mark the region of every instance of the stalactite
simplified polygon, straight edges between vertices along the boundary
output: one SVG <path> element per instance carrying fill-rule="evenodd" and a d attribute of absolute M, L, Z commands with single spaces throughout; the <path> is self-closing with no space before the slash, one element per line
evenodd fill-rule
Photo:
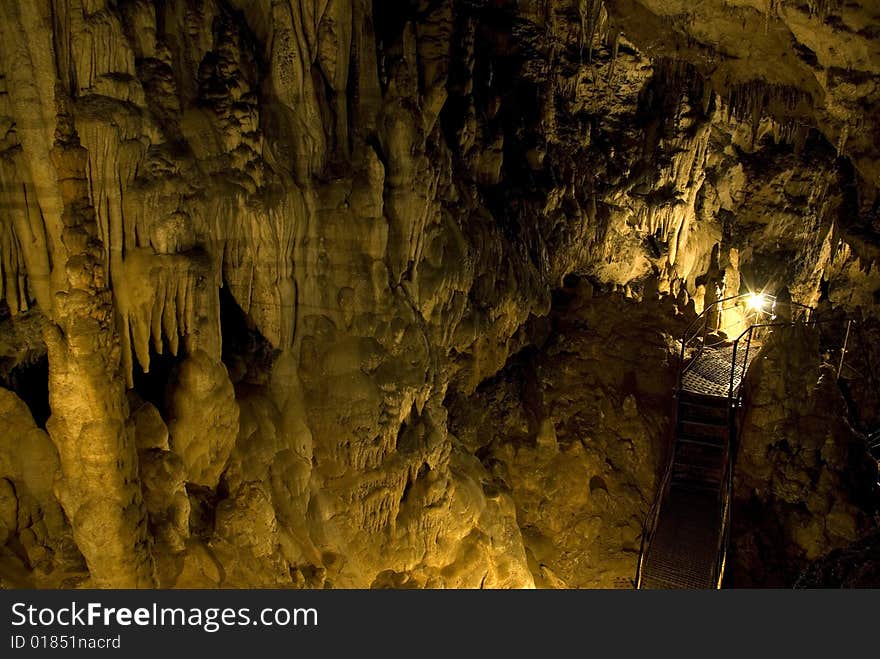
<path fill-rule="evenodd" d="M 117 282 L 126 282 L 117 292 L 118 317 L 122 348 L 122 365 L 130 387 L 132 383 L 132 371 L 135 358 L 146 373 L 150 368 L 150 343 L 158 354 L 164 353 L 166 346 L 172 355 L 178 355 L 180 338 L 192 342 L 201 322 L 200 317 L 211 319 L 219 317 L 216 300 L 218 282 L 214 281 L 215 275 L 206 260 L 199 260 L 190 255 L 154 255 L 148 249 L 131 251 L 122 263 Z M 207 349 L 209 353 L 217 353 L 219 346 L 210 345 L 216 340 L 199 341 L 199 346 Z M 188 349 L 196 347 L 190 343 Z"/>
<path fill-rule="evenodd" d="M 29 306 L 28 302 L 27 283 L 24 265 L 17 237 L 13 226 L 6 224 L 0 224 L 0 300 L 5 300 L 7 307 L 13 315 L 27 310 Z"/>
<path fill-rule="evenodd" d="M 839 136 L 836 147 L 838 157 L 842 157 L 845 153 L 846 143 L 849 135 L 850 127 L 848 122 L 844 123 Z"/>
<path fill-rule="evenodd" d="M 621 33 L 619 29 L 614 28 L 610 28 L 609 32 L 611 52 L 611 61 L 608 72 L 607 79 L 610 83 L 613 77 L 619 51 L 619 46 Z"/>
<path fill-rule="evenodd" d="M 796 154 L 800 154 L 806 142 L 807 137 L 811 128 L 809 124 L 801 121 L 789 121 L 780 125 L 778 142 L 793 145 Z"/>
<path fill-rule="evenodd" d="M 631 546 L 655 484 L 656 418 L 644 425 L 615 397 L 601 412 L 572 399 L 578 417 L 601 425 L 553 429 L 554 420 L 522 419 L 519 404 L 494 417 L 516 425 L 512 454 L 481 427 L 469 438 L 446 422 L 453 397 L 468 398 L 514 354 L 547 317 L 569 273 L 588 273 L 578 291 L 594 314 L 606 289 L 662 304 L 658 289 L 678 295 L 680 309 L 702 307 L 720 264 L 708 262 L 714 244 L 747 245 L 765 229 L 769 245 L 753 244 L 754 263 L 772 251 L 777 233 L 818 234 L 837 202 L 823 144 L 809 153 L 810 177 L 786 149 L 740 150 L 745 125 L 724 125 L 718 89 L 765 51 L 757 8 L 776 26 L 781 0 L 758 3 L 613 3 L 583 0 L 444 0 L 400 3 L 370 0 L 199 0 L 52 2 L 51 28 L 29 0 L 0 0 L 0 12 L 30 16 L 27 22 L 0 20 L 0 66 L 19 82 L 8 93 L 0 71 L 0 192 L 23 212 L 0 209 L 0 290 L 13 312 L 33 305 L 62 311 L 50 348 L 51 433 L 64 451 L 66 508 L 100 584 L 152 585 L 144 537 L 153 542 L 161 586 L 261 585 L 266 557 L 281 565 L 279 585 L 304 572 L 327 574 L 327 585 L 368 587 L 389 575 L 437 585 L 531 585 L 517 513 L 536 511 L 528 496 L 514 505 L 512 460 L 553 447 L 552 469 L 562 488 L 572 439 L 591 487 L 574 515 L 549 513 L 547 519 L 574 519 L 578 555 L 593 556 L 597 539 L 621 556 L 579 562 L 591 572 L 553 576 L 570 585 L 609 585 L 632 570 Z M 618 328 L 617 301 L 603 313 L 582 317 L 602 332 L 601 351 L 573 346 L 607 382 L 576 381 L 559 395 L 618 392 L 647 358 L 669 366 L 652 322 L 632 322 L 642 305 L 628 305 Z M 781 86 L 731 87 L 725 110 L 773 139 L 804 144 L 810 124 L 808 98 Z M 178 498 L 180 538 L 172 556 L 155 529 L 153 498 Z M 54 156 L 64 175 L 46 166 L 58 97 L 70 95 L 68 142 Z M 607 346 L 636 327 L 641 363 L 606 362 Z M 580 510 L 612 500 L 626 530 L 580 523 L 605 516 Z M 722 11 L 736 32 L 741 14 L 753 34 L 706 34 L 702 27 Z M 533 455 L 522 462 L 540 495 L 546 480 Z M 99 545 L 104 518 L 116 524 L 110 555 Z M 140 561 L 124 574 L 100 574 L 100 564 L 125 566 L 130 556 Z M 82 470 L 79 449 L 100 456 L 100 469 Z M 46 289 L 50 257 L 64 286 Z M 745 221 L 777 199 L 767 223 Z M 167 466 L 175 486 L 168 489 L 153 476 Z M 23 144 L 2 141 L 8 125 L 21 133 Z M 745 58 L 731 39 L 757 40 Z M 147 515 L 138 512 L 138 477 L 144 488 Z M 22 35 L 42 49 L 11 47 Z M 611 427 L 623 427 L 632 441 L 620 443 Z M 842 270 L 866 265 L 854 259 L 834 264 Z M 782 174 L 764 166 L 778 154 Z M 178 376 L 164 381 L 171 361 Z"/>
<path fill-rule="evenodd" d="M 661 93 L 668 98 L 676 99 L 678 107 L 685 98 L 695 107 L 703 110 L 704 115 L 707 115 L 711 107 L 712 89 L 699 69 L 689 62 L 679 59 L 667 57 L 660 57 L 653 60 L 654 80 Z"/>
<path fill-rule="evenodd" d="M 583 63 L 583 53 L 585 46 L 587 49 L 587 63 L 592 62 L 593 55 L 594 41 L 596 35 L 601 33 L 601 28 L 603 23 L 603 19 L 607 20 L 607 13 L 605 9 L 603 0 L 579 0 L 578 5 L 578 11 L 580 19 L 580 33 L 579 38 L 580 58 Z"/>
<path fill-rule="evenodd" d="M 753 139 L 756 139 L 761 120 L 766 117 L 785 127 L 784 134 L 794 135 L 797 116 L 808 114 L 813 108 L 813 99 L 809 94 L 799 89 L 786 85 L 779 85 L 760 80 L 755 80 L 733 87 L 727 92 L 726 105 L 727 118 L 751 123 Z"/>
<path fill-rule="evenodd" d="M 579 62 L 583 64 L 583 54 L 586 41 L 588 15 L 587 0 L 578 0 L 577 9 L 579 18 L 580 30 L 578 36 Z"/>
<path fill-rule="evenodd" d="M 815 16 L 822 19 L 840 10 L 843 5 L 843 0 L 808 0 L 807 5 L 811 16 Z"/>

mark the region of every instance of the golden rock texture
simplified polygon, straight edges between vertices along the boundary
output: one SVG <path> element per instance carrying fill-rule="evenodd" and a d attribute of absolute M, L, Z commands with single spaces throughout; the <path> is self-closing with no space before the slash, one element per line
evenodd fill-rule
<path fill-rule="evenodd" d="M 537 350 L 527 350 L 513 358 L 501 373 L 481 385 L 474 396 L 450 400 L 451 429 L 463 443 L 480 456 L 498 486 L 511 490 L 530 566 L 540 587 L 631 587 L 643 524 L 657 487 L 670 428 L 675 354 L 671 339 L 683 329 L 660 301 L 638 303 L 619 294 L 590 297 L 584 281 L 563 290 L 549 318 L 553 332 L 535 326 Z"/>
<path fill-rule="evenodd" d="M 847 423 L 846 403 L 835 382 L 837 375 L 834 365 L 822 362 L 819 347 L 819 333 L 800 326 L 777 329 L 765 345 L 754 364 L 749 384 L 747 412 L 743 420 L 735 492 L 739 515 L 735 517 L 736 569 L 741 585 L 789 586 L 808 565 L 830 551 L 853 544 L 871 528 L 870 510 L 862 504 L 871 498 L 871 486 L 876 479 L 876 467 L 872 475 L 864 458 L 864 442 Z"/>
<path fill-rule="evenodd" d="M 502 587 L 626 585 L 634 569 L 642 523 L 661 470 L 675 368 L 672 339 L 718 289 L 785 284 L 802 302 L 815 303 L 824 289 L 838 306 L 875 314 L 880 278 L 877 235 L 879 18 L 869 3 L 625 0 L 410 0 L 5 0 L 0 3 L 0 512 L 0 584 L 124 587 Z M 837 530 L 790 535 L 808 560 L 852 537 L 853 512 L 815 505 Z M 48 362 L 48 421 L 27 381 L 41 360 Z M 517 353 L 528 346 L 529 393 L 518 392 Z M 833 481 L 795 496 L 813 503 L 839 486 Z M 744 479 L 770 467 L 756 459 Z M 603 290 L 593 300 L 587 278 Z M 576 271 L 579 286 L 562 285 Z"/>

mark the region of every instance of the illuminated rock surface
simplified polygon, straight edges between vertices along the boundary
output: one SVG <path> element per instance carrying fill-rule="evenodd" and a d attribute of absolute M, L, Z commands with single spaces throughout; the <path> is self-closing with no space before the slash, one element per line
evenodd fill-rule
<path fill-rule="evenodd" d="M 476 0 L 167 0 L 5 0 L 0 7 L 0 580 L 3 586 L 190 587 L 627 587 L 634 573 L 643 522 L 665 465 L 677 363 L 675 339 L 716 292 L 785 285 L 799 301 L 875 319 L 880 288 L 877 187 L 880 182 L 880 9 L 862 1 Z M 756 371 L 746 408 L 729 579 L 733 585 L 790 585 L 810 562 L 871 532 L 876 505 L 862 434 L 879 423 L 877 389 L 867 379 L 880 360 L 877 322 L 866 321 L 855 367 L 838 386 L 831 374 L 841 337 L 780 339 Z"/>

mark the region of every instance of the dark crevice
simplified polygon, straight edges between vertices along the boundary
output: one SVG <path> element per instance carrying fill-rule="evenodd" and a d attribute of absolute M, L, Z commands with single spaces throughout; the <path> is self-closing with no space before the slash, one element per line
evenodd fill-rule
<path fill-rule="evenodd" d="M 169 352 L 157 353 L 151 344 L 149 353 L 150 359 L 149 372 L 145 372 L 138 360 L 134 360 L 132 371 L 133 383 L 133 389 L 143 400 L 152 404 L 159 410 L 163 417 L 166 417 L 166 393 L 169 383 L 173 380 L 177 367 L 184 356 L 180 353 L 176 356 Z"/>
<path fill-rule="evenodd" d="M 51 412 L 49 402 L 48 375 L 48 358 L 44 355 L 30 362 L 18 364 L 10 369 L 4 376 L 0 376 L 0 385 L 14 392 L 28 407 L 37 426 L 44 429 Z"/>
<path fill-rule="evenodd" d="M 223 286 L 219 291 L 222 344 L 221 358 L 233 383 L 246 382 L 257 384 L 263 383 L 275 359 L 280 351 L 276 348 L 264 337 L 248 314 L 243 311 L 227 286 Z"/>

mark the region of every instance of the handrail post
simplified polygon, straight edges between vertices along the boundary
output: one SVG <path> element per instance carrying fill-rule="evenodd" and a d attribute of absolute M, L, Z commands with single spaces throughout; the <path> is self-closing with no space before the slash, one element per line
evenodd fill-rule
<path fill-rule="evenodd" d="M 681 354 L 680 361 L 678 372 L 678 383 L 677 387 L 680 392 L 682 384 L 683 379 L 683 375 L 685 363 L 685 359 L 686 345 L 689 340 L 687 337 L 687 331 L 682 338 Z"/>
<path fill-rule="evenodd" d="M 736 363 L 737 350 L 739 341 L 738 337 L 733 343 L 733 347 L 730 379 L 729 388 L 728 401 L 732 406 L 733 396 L 734 380 L 735 376 L 737 361 Z"/>
<path fill-rule="evenodd" d="M 746 349 L 743 362 L 742 377 L 741 376 L 740 387 L 737 396 L 737 403 L 741 397 L 742 387 L 748 366 L 748 360 L 750 351 L 750 347 L 754 331 L 754 327 L 750 325 L 748 332 L 748 336 L 746 344 Z"/>
<path fill-rule="evenodd" d="M 847 350 L 848 341 L 853 320 L 849 319 L 847 324 L 847 328 L 844 341 L 842 348 L 840 360 L 836 379 L 839 380 L 841 375 L 842 369 L 844 362 L 845 355 Z"/>
<path fill-rule="evenodd" d="M 708 312 L 710 308 L 714 306 L 718 302 L 713 302 L 710 306 L 703 310 L 705 314 L 702 333 L 701 340 L 701 350 L 705 346 L 706 338 L 708 327 L 709 314 Z"/>

